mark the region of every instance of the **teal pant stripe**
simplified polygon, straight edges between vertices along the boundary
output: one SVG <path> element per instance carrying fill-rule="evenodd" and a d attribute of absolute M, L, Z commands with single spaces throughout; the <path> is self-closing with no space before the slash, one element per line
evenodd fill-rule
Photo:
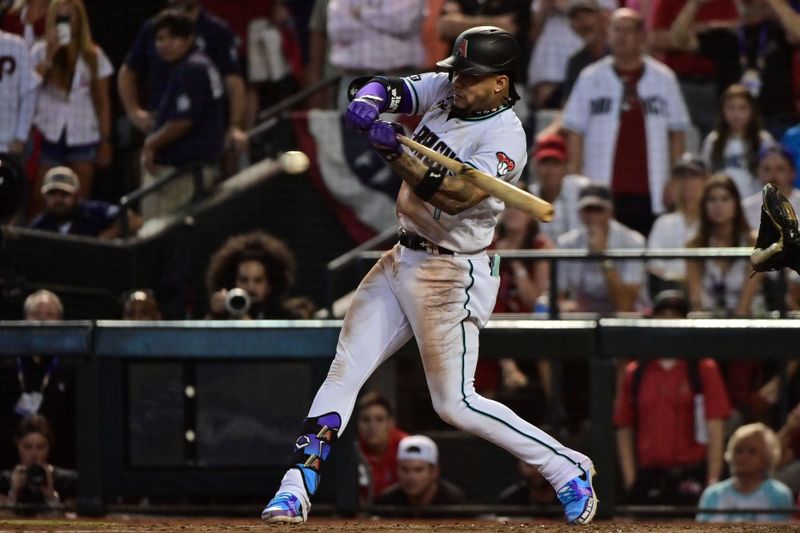
<path fill-rule="evenodd" d="M 461 321 L 462 341 L 462 367 L 461 386 L 462 400 L 468 409 L 476 413 L 494 420 L 502 424 L 518 434 L 535 442 L 547 448 L 558 456 L 562 457 L 577 467 L 583 472 L 585 472 L 582 466 L 571 458 L 559 452 L 549 445 L 517 429 L 507 422 L 491 414 L 483 412 L 470 405 L 466 398 L 465 389 L 465 358 L 467 349 L 466 344 L 466 336 L 464 323 L 471 317 L 471 312 L 467 307 L 470 300 L 469 290 L 473 287 L 475 280 L 473 275 L 474 267 L 472 260 L 468 260 L 470 267 L 469 273 L 471 281 L 465 290 L 466 294 L 466 300 L 464 304 L 464 308 L 467 313 L 466 317 Z"/>

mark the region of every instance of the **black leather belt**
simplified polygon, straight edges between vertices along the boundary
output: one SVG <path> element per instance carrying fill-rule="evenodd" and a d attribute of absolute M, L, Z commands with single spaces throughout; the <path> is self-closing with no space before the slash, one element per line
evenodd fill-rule
<path fill-rule="evenodd" d="M 418 235 L 405 233 L 404 232 L 399 234 L 399 243 L 404 246 L 414 250 L 423 250 L 435 255 L 454 255 L 453 251 L 437 245 Z"/>

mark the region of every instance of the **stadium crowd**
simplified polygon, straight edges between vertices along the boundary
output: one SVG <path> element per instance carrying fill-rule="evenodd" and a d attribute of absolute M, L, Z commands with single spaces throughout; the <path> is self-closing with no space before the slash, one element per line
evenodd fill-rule
<path fill-rule="evenodd" d="M 762 186 L 771 183 L 800 209 L 800 1 L 784 0 L 384 0 L 363 3 L 356 0 L 169 0 L 149 15 L 122 59 L 104 52 L 115 45 L 93 37 L 91 3 L 80 0 L 19 0 L 0 2 L 0 159 L 22 183 L 18 206 L 1 222 L 47 232 L 112 239 L 121 237 L 120 214 L 126 212 L 128 231 L 152 231 L 159 220 L 182 212 L 253 161 L 295 146 L 249 134 L 265 109 L 335 73 L 341 81 L 310 94 L 301 108 L 342 112 L 349 82 L 365 74 L 408 75 L 431 69 L 465 28 L 493 24 L 516 35 L 525 53 L 525 67 L 515 80 L 523 100 L 516 106 L 528 129 L 530 154 L 525 188 L 555 205 L 556 219 L 544 226 L 514 209 L 502 213 L 494 244 L 495 249 L 617 250 L 752 247 L 760 215 Z M 785 509 L 800 495 L 800 393 L 796 360 L 777 366 L 760 360 L 687 362 L 663 358 L 647 362 L 619 360 L 615 414 L 622 492 L 631 503 L 699 504 L 710 509 Z M 626 313 L 655 318 L 784 316 L 800 309 L 800 276 L 788 271 L 752 276 L 748 260 L 737 259 L 565 262 L 558 269 L 558 302 L 549 301 L 550 264 L 546 261 L 504 261 L 495 312 L 539 316 L 557 304 L 561 312 L 613 316 Z M 60 367 L 57 357 L 35 356 L 0 366 L 2 480 L 0 501 L 18 502 L 30 464 L 41 464 L 47 473 L 39 488 L 46 503 L 74 490 L 74 476 L 47 462 L 55 433 L 60 444 L 75 440 L 62 396 L 72 393 L 71 370 Z M 289 319 L 314 317 L 319 307 L 295 284 L 296 258 L 281 236 L 255 231 L 231 236 L 208 261 L 205 301 L 190 318 Z M 409 436 L 394 425 L 396 415 L 389 400 L 368 392 L 359 403 L 358 426 L 363 504 L 424 505 L 462 501 L 460 490 L 440 477 L 436 443 L 422 435 Z M 553 382 L 585 373 L 556 372 L 554 361 L 523 362 L 510 358 L 480 363 L 475 385 L 481 393 L 511 402 L 532 419 L 564 409 L 559 390 L 585 390 L 585 384 Z M 131 320 L 173 318 L 159 308 L 158 290 L 130 286 L 122 297 L 119 317 Z M 498 497 L 502 503 L 547 505 L 553 498 L 524 463 L 519 481 Z M 60 319 L 64 310 L 53 291 L 32 292 L 19 316 L 29 320 Z M 121 194 L 169 177 L 178 176 L 132 209 L 118 207 Z M 786 520 L 790 514 L 698 515 L 698 520 Z M 114 164 L 132 176 L 114 187 L 97 185 Z M 22 450 L 31 433 L 39 435 L 44 451 L 37 456 Z M 580 442 L 586 416 L 565 409 Z M 54 460 L 73 468 L 72 445 L 64 445 Z M 47 303 L 54 311 L 43 318 L 29 313 Z M 787 414 L 779 397 L 799 405 Z"/>

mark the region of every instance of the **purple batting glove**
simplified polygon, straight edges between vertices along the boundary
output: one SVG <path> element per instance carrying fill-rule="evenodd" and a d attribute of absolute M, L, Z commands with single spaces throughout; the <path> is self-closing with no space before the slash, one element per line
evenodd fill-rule
<path fill-rule="evenodd" d="M 399 124 L 385 121 L 375 121 L 369 129 L 368 137 L 370 145 L 386 160 L 390 161 L 398 157 L 403 151 L 402 147 L 397 138 L 397 134 L 404 134 L 403 126 Z"/>
<path fill-rule="evenodd" d="M 370 95 L 357 96 L 348 106 L 345 113 L 345 121 L 348 126 L 354 129 L 364 132 L 368 131 L 372 125 L 378 118 L 383 99 L 378 96 Z"/>

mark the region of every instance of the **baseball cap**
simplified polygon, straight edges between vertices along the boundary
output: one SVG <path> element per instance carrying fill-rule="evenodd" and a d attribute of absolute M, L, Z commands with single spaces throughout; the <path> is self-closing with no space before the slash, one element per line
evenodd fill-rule
<path fill-rule="evenodd" d="M 653 302 L 653 313 L 656 314 L 667 309 L 673 309 L 678 311 L 684 316 L 688 314 L 688 303 L 684 294 L 683 291 L 672 289 L 667 290 L 663 290 L 656 295 Z"/>
<path fill-rule="evenodd" d="M 584 10 L 593 11 L 599 11 L 600 7 L 597 0 L 572 0 L 567 4 L 567 8 L 566 12 L 568 17 L 572 17 L 580 11 Z"/>
<path fill-rule="evenodd" d="M 45 174 L 41 191 L 42 195 L 54 190 L 60 190 L 70 194 L 75 194 L 79 188 L 79 182 L 78 177 L 72 169 L 64 166 L 59 166 L 51 169 Z"/>
<path fill-rule="evenodd" d="M 698 155 L 691 152 L 685 152 L 675 164 L 673 167 L 673 175 L 680 175 L 688 172 L 689 173 L 697 175 L 703 175 L 707 174 L 707 167 L 704 161 Z"/>
<path fill-rule="evenodd" d="M 613 207 L 611 191 L 607 186 L 596 184 L 588 184 L 579 193 L 577 206 L 579 210 L 592 206 L 604 208 L 609 210 Z"/>
<path fill-rule="evenodd" d="M 421 460 L 434 465 L 438 465 L 438 448 L 434 441 L 428 437 L 423 435 L 413 435 L 405 437 L 401 440 L 398 446 L 397 460 Z"/>
<path fill-rule="evenodd" d="M 544 159 L 551 158 L 564 162 L 567 160 L 567 152 L 565 140 L 562 136 L 555 134 L 545 136 L 538 140 L 534 148 L 533 157 L 536 161 L 540 161 Z"/>

